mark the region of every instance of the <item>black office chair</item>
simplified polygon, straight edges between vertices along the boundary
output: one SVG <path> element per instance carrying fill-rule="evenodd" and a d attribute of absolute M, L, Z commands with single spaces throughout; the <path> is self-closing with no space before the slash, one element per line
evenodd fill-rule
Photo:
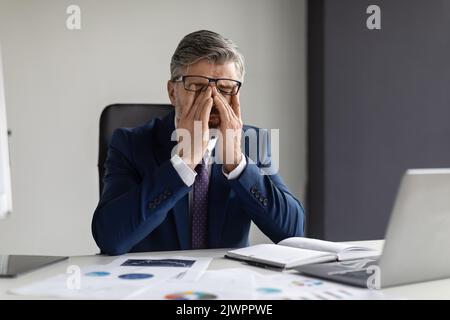
<path fill-rule="evenodd" d="M 173 106 L 166 104 L 114 104 L 106 107 L 102 112 L 100 119 L 99 142 L 99 151 L 98 164 L 99 178 L 100 196 L 103 189 L 103 179 L 105 171 L 104 164 L 107 156 L 108 146 L 112 135 L 115 129 L 123 127 L 136 127 L 144 124 L 154 118 L 162 118 L 173 110 Z"/>

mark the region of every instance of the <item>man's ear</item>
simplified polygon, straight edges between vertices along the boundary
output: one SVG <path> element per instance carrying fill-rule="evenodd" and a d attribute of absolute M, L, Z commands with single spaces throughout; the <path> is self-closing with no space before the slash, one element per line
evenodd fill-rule
<path fill-rule="evenodd" d="M 173 83 L 170 79 L 167 83 L 167 87 L 168 95 L 172 105 L 175 106 L 176 106 L 175 101 L 176 103 L 175 92 L 174 81 Z"/>

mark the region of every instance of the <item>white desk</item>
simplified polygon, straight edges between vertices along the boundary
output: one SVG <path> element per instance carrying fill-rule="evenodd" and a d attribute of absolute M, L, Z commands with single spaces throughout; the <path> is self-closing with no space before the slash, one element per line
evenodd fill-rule
<path fill-rule="evenodd" d="M 65 273 L 69 265 L 77 265 L 81 267 L 97 264 L 107 264 L 118 257 L 103 256 L 97 255 L 95 256 L 82 256 L 72 257 L 67 260 L 58 263 L 12 279 L 6 279 L 0 278 L 0 300 L 13 299 L 36 299 L 36 297 L 26 297 L 7 294 L 9 289 L 21 286 L 58 274 Z M 433 281 L 384 289 L 382 291 L 390 296 L 409 299 L 450 299 L 450 278 L 443 280 Z M 241 267 L 248 268 L 261 273 L 275 273 L 276 271 L 251 266 L 244 263 L 223 258 L 226 249 L 210 249 L 208 250 L 197 250 L 181 251 L 163 252 L 135 253 L 129 254 L 135 256 L 139 255 L 143 256 L 147 255 L 158 256 L 181 255 L 196 257 L 212 257 L 213 259 L 208 270 L 231 268 Z M 384 242 L 379 240 L 377 241 L 369 241 L 353 242 L 363 245 L 375 248 L 381 248 Z"/>

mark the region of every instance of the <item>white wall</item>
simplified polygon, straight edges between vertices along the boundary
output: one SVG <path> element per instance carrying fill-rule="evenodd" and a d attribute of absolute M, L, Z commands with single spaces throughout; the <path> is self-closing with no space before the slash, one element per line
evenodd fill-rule
<path fill-rule="evenodd" d="M 247 75 L 242 94 L 242 109 L 244 122 L 268 128 L 281 128 L 281 173 L 291 190 L 303 200 L 306 181 L 306 131 L 305 48 L 306 34 L 305 1 L 291 0 L 170 1 L 64 0 L 0 0 L 0 39 L 3 49 L 8 120 L 13 133 L 10 140 L 12 168 L 14 212 L 13 217 L 0 222 L 0 253 L 64 254 L 68 255 L 89 254 L 98 252 L 90 231 L 91 218 L 98 200 L 97 160 L 98 144 L 98 124 L 101 111 L 108 104 L 122 102 L 167 103 L 166 82 L 169 76 L 169 61 L 177 44 L 185 34 L 200 29 L 210 29 L 229 37 L 239 44 L 246 59 Z M 69 4 L 78 4 L 82 11 L 82 31 L 70 31 L 65 28 L 66 9 Z M 265 241 L 261 234 L 252 233 L 252 242 Z"/>

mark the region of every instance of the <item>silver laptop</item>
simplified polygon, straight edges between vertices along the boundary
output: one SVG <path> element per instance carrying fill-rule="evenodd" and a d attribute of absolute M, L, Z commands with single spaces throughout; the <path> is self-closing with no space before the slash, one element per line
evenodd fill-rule
<path fill-rule="evenodd" d="M 295 268 L 299 272 L 318 277 L 363 287 L 375 288 L 384 287 L 445 278 L 450 277 L 450 169 L 410 169 L 403 175 L 386 234 L 383 252 L 379 258 L 308 265 Z"/>

